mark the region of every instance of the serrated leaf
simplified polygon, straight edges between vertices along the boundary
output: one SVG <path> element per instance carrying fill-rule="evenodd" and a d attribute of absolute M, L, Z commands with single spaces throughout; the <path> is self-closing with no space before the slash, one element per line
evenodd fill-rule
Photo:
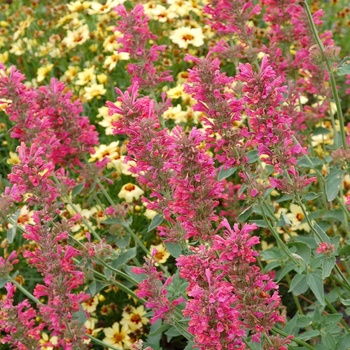
<path fill-rule="evenodd" d="M 326 135 L 330 133 L 330 130 L 326 128 L 322 127 L 316 127 L 313 132 L 314 137 L 315 136 L 322 135 Z"/>
<path fill-rule="evenodd" d="M 333 335 L 327 332 L 326 334 L 321 334 L 322 343 L 326 346 L 326 348 L 330 350 L 334 350 L 336 345 L 336 342 Z"/>
<path fill-rule="evenodd" d="M 72 196 L 75 197 L 77 195 L 84 189 L 85 183 L 82 183 L 77 185 L 73 188 L 72 192 Z"/>
<path fill-rule="evenodd" d="M 259 158 L 258 151 L 256 150 L 252 150 L 248 152 L 247 151 L 246 155 L 248 159 L 248 163 L 250 164 L 254 163 L 259 160 Z"/>
<path fill-rule="evenodd" d="M 259 227 L 263 228 L 267 228 L 269 227 L 267 223 L 266 224 L 265 220 L 261 220 L 255 219 L 253 220 L 248 220 L 250 221 L 248 222 L 252 224 L 253 223 L 257 225 Z"/>
<path fill-rule="evenodd" d="M 184 349 L 185 350 L 193 350 L 194 342 L 193 341 L 189 341 L 187 345 Z"/>
<path fill-rule="evenodd" d="M 16 235 L 17 231 L 17 225 L 13 225 L 10 229 L 7 230 L 7 239 L 9 244 L 12 244 Z"/>
<path fill-rule="evenodd" d="M 342 183 L 343 177 L 343 171 L 339 169 L 331 169 L 330 173 L 327 176 L 325 180 L 326 182 L 325 189 L 326 195 L 328 202 L 330 202 L 334 200 L 337 196 L 339 192 Z"/>
<path fill-rule="evenodd" d="M 157 227 L 163 222 L 164 218 L 162 214 L 158 214 L 154 216 L 148 228 L 148 231 L 146 232 L 149 232 L 156 228 Z"/>
<path fill-rule="evenodd" d="M 295 248 L 296 250 L 296 254 L 300 256 L 306 264 L 308 264 L 310 260 L 311 254 L 311 250 L 309 246 L 305 243 L 301 242 L 291 242 L 293 243 L 289 243 L 288 246 L 291 246 Z"/>
<path fill-rule="evenodd" d="M 341 303 L 345 306 L 350 306 L 350 299 L 346 299 L 340 298 Z"/>
<path fill-rule="evenodd" d="M 312 273 L 307 275 L 307 279 L 306 280 L 307 284 L 310 288 L 321 305 L 325 306 L 326 305 L 324 297 L 324 291 L 321 273 Z"/>
<path fill-rule="evenodd" d="M 109 268 L 105 267 L 104 268 L 104 274 L 105 278 L 109 281 L 111 278 L 113 273 Z"/>
<path fill-rule="evenodd" d="M 107 218 L 106 220 L 102 222 L 102 224 L 109 225 L 118 224 L 123 225 L 123 221 L 121 219 L 117 218 Z"/>
<path fill-rule="evenodd" d="M 116 268 L 121 266 L 125 264 L 130 260 L 136 256 L 136 247 L 133 247 L 122 253 L 111 263 L 112 267 Z"/>
<path fill-rule="evenodd" d="M 322 278 L 324 279 L 330 276 L 332 270 L 334 266 L 336 261 L 335 257 L 326 257 L 322 262 Z"/>
<path fill-rule="evenodd" d="M 0 277 L 0 288 L 3 288 L 5 286 L 9 279 L 6 277 Z"/>
<path fill-rule="evenodd" d="M 174 326 L 170 328 L 164 333 L 167 337 L 167 341 L 169 342 L 175 337 L 181 335 L 177 329 Z"/>
<path fill-rule="evenodd" d="M 299 167 L 309 168 L 313 168 L 320 167 L 323 165 L 323 161 L 320 159 L 316 157 L 306 157 L 304 156 L 300 158 L 297 163 Z M 311 164 L 310 162 L 311 160 Z"/>
<path fill-rule="evenodd" d="M 73 318 L 78 321 L 79 324 L 82 325 L 88 320 L 88 317 L 86 312 L 81 308 L 80 310 L 74 313 L 73 314 Z"/>
<path fill-rule="evenodd" d="M 289 292 L 293 292 L 295 295 L 299 295 L 307 291 L 309 287 L 306 283 L 306 280 L 307 276 L 302 274 L 296 274 L 293 278 L 291 284 L 289 291 Z"/>
<path fill-rule="evenodd" d="M 350 334 L 348 334 L 341 338 L 337 344 L 336 350 L 349 350 L 350 338 Z"/>
<path fill-rule="evenodd" d="M 338 64 L 337 69 L 337 74 L 341 76 L 341 75 L 345 75 L 350 74 L 350 57 L 347 56 Z"/>
<path fill-rule="evenodd" d="M 253 213 L 254 209 L 254 205 L 252 205 L 248 207 L 238 216 L 238 221 L 241 222 L 245 222 L 250 216 Z"/>
<path fill-rule="evenodd" d="M 301 198 L 305 201 L 308 201 L 313 200 L 317 198 L 322 195 L 322 193 L 318 193 L 310 192 L 306 194 Z"/>
<path fill-rule="evenodd" d="M 132 271 L 133 266 L 125 265 L 123 268 L 126 273 L 136 281 L 138 282 L 142 282 L 147 276 L 144 274 L 137 274 L 133 272 Z"/>
<path fill-rule="evenodd" d="M 320 331 L 316 330 L 312 330 L 312 331 L 305 332 L 300 334 L 298 334 L 298 338 L 304 340 L 308 340 L 312 338 L 314 338 L 320 335 Z"/>
<path fill-rule="evenodd" d="M 220 181 L 227 178 L 232 175 L 237 171 L 237 167 L 227 169 L 221 168 L 218 175 L 218 181 Z"/>
<path fill-rule="evenodd" d="M 180 256 L 182 253 L 182 249 L 180 244 L 178 243 L 171 243 L 167 242 L 166 244 L 165 242 L 165 246 L 167 250 L 172 256 L 176 258 Z"/>
<path fill-rule="evenodd" d="M 92 298 L 106 286 L 102 283 L 98 281 L 93 281 L 86 290 L 85 292 L 91 295 Z"/>

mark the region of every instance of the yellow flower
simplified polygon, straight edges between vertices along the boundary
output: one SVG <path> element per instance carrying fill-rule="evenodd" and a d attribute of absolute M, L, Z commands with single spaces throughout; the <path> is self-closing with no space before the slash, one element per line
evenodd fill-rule
<path fill-rule="evenodd" d="M 103 84 L 107 82 L 108 78 L 106 74 L 102 73 L 100 74 L 98 74 L 97 77 L 97 81 L 101 84 Z"/>
<path fill-rule="evenodd" d="M 115 7 L 123 3 L 124 3 L 125 0 L 106 0 L 108 1 L 104 4 L 102 4 L 98 2 L 91 2 L 91 9 L 87 10 L 90 15 L 95 14 L 105 14 L 113 10 L 114 8 Z"/>
<path fill-rule="evenodd" d="M 290 221 L 291 223 L 291 228 L 289 228 L 293 231 L 298 230 L 304 230 L 308 232 L 310 231 L 310 227 L 308 223 L 307 222 L 301 223 L 305 217 L 301 207 L 295 204 L 291 204 L 290 207 L 290 213 L 287 213 L 286 215 Z"/>
<path fill-rule="evenodd" d="M 40 67 L 37 72 L 37 81 L 39 82 L 43 81 L 46 77 L 51 71 L 54 65 L 52 64 L 47 64 L 47 65 Z"/>
<path fill-rule="evenodd" d="M 124 185 L 118 195 L 119 198 L 124 199 L 125 199 L 126 202 L 129 203 L 133 202 L 134 200 L 138 200 L 144 192 L 142 189 L 135 185 L 131 183 L 128 183 Z"/>
<path fill-rule="evenodd" d="M 119 154 L 120 149 L 118 141 L 115 141 L 107 145 L 102 144 L 96 147 L 95 148 L 95 153 L 91 155 L 91 157 L 88 162 L 93 162 L 97 160 L 103 160 L 101 159 L 107 158 L 111 160 L 118 159 L 120 158 L 120 152 Z"/>
<path fill-rule="evenodd" d="M 143 305 L 141 305 L 136 308 L 131 306 L 127 306 L 124 310 L 122 314 L 122 319 L 120 323 L 121 325 L 126 326 L 133 332 L 137 330 L 142 328 L 144 324 L 145 325 L 149 323 L 149 319 L 143 316 L 146 315 L 146 311 Z"/>
<path fill-rule="evenodd" d="M 8 51 L 4 51 L 6 52 L 0 53 L 0 63 L 1 63 L 5 64 L 8 60 L 9 56 L 9 52 Z"/>
<path fill-rule="evenodd" d="M 25 205 L 20 208 L 19 213 L 17 219 L 17 225 L 23 228 L 24 228 L 24 226 L 28 224 L 31 225 L 35 225 L 35 223 L 33 219 L 33 211 L 30 211 L 27 205 Z M 13 226 L 10 222 L 8 225 L 8 228 L 12 228 Z"/>
<path fill-rule="evenodd" d="M 168 108 L 164 113 L 163 115 L 164 119 L 174 119 L 177 124 L 183 122 L 187 122 L 187 113 L 183 111 L 180 104 L 176 105 L 178 106 Z"/>
<path fill-rule="evenodd" d="M 69 66 L 67 70 L 63 75 L 61 79 L 63 81 L 69 83 L 71 83 L 75 77 L 77 77 L 79 71 L 79 67 L 77 66 Z"/>
<path fill-rule="evenodd" d="M 103 330 L 106 336 L 103 340 L 104 343 L 117 347 L 118 347 L 122 350 L 125 347 L 131 347 L 132 345 L 130 338 L 128 334 L 130 334 L 130 330 L 127 326 L 123 325 L 121 329 L 119 323 L 115 322 L 112 326 L 111 328 L 107 328 Z"/>
<path fill-rule="evenodd" d="M 188 1 L 180 0 L 167 0 L 167 2 L 170 6 L 169 9 L 169 13 L 170 11 L 182 17 L 188 16 L 190 11 L 192 7 L 191 5 Z"/>
<path fill-rule="evenodd" d="M 6 164 L 16 165 L 14 164 L 19 164 L 20 162 L 20 160 L 17 153 L 13 152 L 9 151 L 11 152 L 9 152 L 10 158 L 8 158 L 6 162 L 8 163 Z"/>
<path fill-rule="evenodd" d="M 109 70 L 110 71 L 111 71 L 116 67 L 117 63 L 121 60 L 129 60 L 130 58 L 130 57 L 129 53 L 121 52 L 122 53 L 114 52 L 112 55 L 108 56 L 107 57 L 104 62 L 103 66 Z"/>
<path fill-rule="evenodd" d="M 106 93 L 106 89 L 104 88 L 103 84 L 97 84 L 95 83 L 90 86 L 86 86 L 84 89 L 84 93 L 83 96 L 86 101 L 89 101 L 96 97 L 98 97 L 102 96 Z"/>
<path fill-rule="evenodd" d="M 76 0 L 78 1 L 74 1 L 67 4 L 68 10 L 71 12 L 81 12 L 89 8 L 91 4 L 91 2 L 90 1 L 86 1 Z"/>
<path fill-rule="evenodd" d="M 204 43 L 204 36 L 201 28 L 179 27 L 181 28 L 176 29 L 171 33 L 170 37 L 171 41 L 176 44 L 181 48 L 187 49 L 188 45 L 192 45 L 196 47 L 201 47 Z"/>
<path fill-rule="evenodd" d="M 170 256 L 169 252 L 166 249 L 165 245 L 162 242 L 161 244 L 154 246 L 156 245 L 151 245 L 150 247 L 150 251 L 153 256 L 154 250 L 156 250 L 156 254 L 155 252 L 154 257 L 160 264 L 165 263 Z"/>
<path fill-rule="evenodd" d="M 41 338 L 39 341 L 39 342 L 42 346 L 41 345 L 40 350 L 52 350 L 55 348 L 51 346 L 45 346 L 45 343 L 46 345 L 49 341 L 53 346 L 58 345 L 58 338 L 59 337 L 55 336 L 49 338 L 49 336 L 47 333 L 43 332 L 41 334 Z"/>
<path fill-rule="evenodd" d="M 89 39 L 90 35 L 89 29 L 87 25 L 85 24 L 81 26 L 74 30 L 68 30 L 67 32 L 67 36 L 63 39 L 62 43 L 64 43 L 67 47 L 69 49 L 75 48 L 76 46 L 81 45 L 87 41 Z"/>
<path fill-rule="evenodd" d="M 89 84 L 87 83 L 92 83 L 96 82 L 95 66 L 90 66 L 92 67 L 86 68 L 81 72 L 80 71 L 77 75 L 78 80 L 74 83 L 77 85 L 81 85 L 81 86 Z"/>
<path fill-rule="evenodd" d="M 146 6 L 144 7 L 145 13 L 150 19 L 163 23 L 165 23 L 172 20 L 179 16 L 173 11 L 169 10 L 165 7 L 161 5 L 157 4 L 152 4 L 152 6 Z"/>
<path fill-rule="evenodd" d="M 97 319 L 92 317 L 90 317 L 84 324 L 84 325 L 86 328 L 86 334 L 88 334 L 94 337 L 97 337 L 99 332 L 104 328 L 94 328 L 96 327 Z M 89 344 L 91 340 L 89 339 L 88 339 L 84 341 L 84 343 Z"/>
<path fill-rule="evenodd" d="M 91 313 L 95 311 L 96 311 L 97 306 L 99 302 L 99 299 L 98 294 L 86 301 L 81 304 L 83 309 L 88 312 Z"/>

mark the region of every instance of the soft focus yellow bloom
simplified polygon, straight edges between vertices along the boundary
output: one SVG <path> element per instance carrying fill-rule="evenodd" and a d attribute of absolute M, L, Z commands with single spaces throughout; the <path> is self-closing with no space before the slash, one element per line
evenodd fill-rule
<path fill-rule="evenodd" d="M 133 202 L 134 200 L 138 200 L 144 192 L 143 190 L 136 185 L 131 183 L 128 183 L 124 185 L 118 195 L 119 198 L 124 199 L 125 199 L 126 202 L 129 203 Z"/>
<path fill-rule="evenodd" d="M 166 249 L 165 245 L 162 243 L 158 245 L 151 245 L 150 247 L 150 251 L 153 256 L 153 254 L 154 250 L 158 251 L 154 254 L 154 258 L 160 263 L 165 263 L 170 256 L 169 252 Z"/>
<path fill-rule="evenodd" d="M 0 53 L 0 63 L 1 63 L 5 64 L 8 60 L 9 56 L 9 52 L 8 51 L 4 51 L 6 52 Z"/>
<path fill-rule="evenodd" d="M 41 334 L 41 338 L 39 341 L 39 342 L 42 346 L 41 345 L 40 350 L 52 350 L 55 348 L 51 346 L 45 346 L 45 344 L 49 342 L 53 345 L 58 345 L 58 338 L 57 336 L 49 337 L 49 335 L 47 333 L 43 332 Z"/>
<path fill-rule="evenodd" d="M 61 80 L 65 82 L 70 83 L 77 77 L 79 71 L 79 67 L 77 66 L 69 66 L 67 70 L 63 75 L 61 78 Z"/>
<path fill-rule="evenodd" d="M 126 326 L 133 332 L 137 330 L 142 328 L 144 324 L 145 325 L 149 323 L 149 319 L 143 316 L 146 315 L 146 311 L 143 305 L 141 305 L 136 308 L 131 306 L 129 306 L 125 307 L 123 312 L 122 315 L 122 319 L 120 323 L 121 325 Z"/>
<path fill-rule="evenodd" d="M 111 161 L 115 159 L 119 159 L 120 155 L 119 151 L 120 151 L 119 143 L 120 142 L 117 141 L 113 142 L 108 145 L 102 144 L 96 147 L 95 148 L 95 153 L 90 156 L 89 162 L 92 162 L 106 158 L 110 159 Z"/>
<path fill-rule="evenodd" d="M 122 52 L 120 53 L 116 52 L 106 58 L 103 66 L 109 70 L 110 71 L 111 71 L 116 67 L 117 63 L 121 60 L 129 60 L 130 58 L 130 57 L 129 53 Z"/>
<path fill-rule="evenodd" d="M 121 329 L 119 323 L 115 322 L 112 326 L 111 328 L 107 328 L 103 330 L 106 336 L 103 340 L 104 343 L 123 349 L 127 347 L 130 348 L 132 345 L 131 340 L 129 336 L 130 330 L 127 326 L 123 325 Z"/>
<path fill-rule="evenodd" d="M 204 36 L 201 28 L 179 27 L 181 28 L 176 29 L 171 33 L 170 37 L 171 41 L 176 44 L 181 48 L 187 49 L 188 45 L 192 45 L 196 47 L 201 47 L 204 43 Z"/>
<path fill-rule="evenodd" d="M 286 215 L 290 221 L 291 225 L 290 229 L 293 231 L 298 230 L 304 230 L 308 232 L 310 231 L 310 227 L 308 223 L 307 222 L 301 223 L 305 217 L 301 207 L 295 204 L 291 204 L 290 207 L 290 213 L 287 213 Z"/>
<path fill-rule="evenodd" d="M 87 83 L 92 83 L 96 82 L 95 66 L 90 66 L 92 67 L 85 68 L 82 72 L 79 72 L 77 76 L 78 80 L 74 83 L 77 85 L 81 85 L 81 86 L 89 84 Z"/>
<path fill-rule="evenodd" d="M 88 334 L 94 337 L 97 337 L 99 332 L 104 328 L 95 328 L 97 323 L 97 319 L 93 317 L 90 317 L 84 324 L 84 325 L 86 328 L 86 334 Z M 89 339 L 88 339 L 83 343 L 89 344 L 91 340 Z"/>
<path fill-rule="evenodd" d="M 37 81 L 39 82 L 43 81 L 46 77 L 51 71 L 54 65 L 52 64 L 47 64 L 47 65 L 40 67 L 37 72 Z"/>
<path fill-rule="evenodd" d="M 62 43 L 66 45 L 68 49 L 72 49 L 79 45 L 81 45 L 86 42 L 89 38 L 90 33 L 89 30 L 88 26 L 85 24 L 81 26 L 74 30 L 68 30 L 67 32 L 67 36 L 63 39 Z"/>
<path fill-rule="evenodd" d="M 95 312 L 98 304 L 99 302 L 98 294 L 86 301 L 81 304 L 83 309 L 88 312 L 91 313 Z"/>
<path fill-rule="evenodd" d="M 106 90 L 103 85 L 104 84 L 97 84 L 95 83 L 90 86 L 86 86 L 84 89 L 84 93 L 83 96 L 87 102 L 88 101 L 89 101 L 96 97 L 98 98 L 99 97 L 105 95 L 106 91 Z"/>
<path fill-rule="evenodd" d="M 16 165 L 14 164 L 19 164 L 20 162 L 20 160 L 17 153 L 9 151 L 10 158 L 8 158 L 6 162 L 8 163 L 6 164 Z"/>
<path fill-rule="evenodd" d="M 125 0 L 106 0 L 108 1 L 104 4 L 102 4 L 100 3 L 95 1 L 91 2 L 91 7 L 88 11 L 88 12 L 90 15 L 95 14 L 105 14 L 111 11 L 117 6 L 123 3 L 124 3 Z"/>
<path fill-rule="evenodd" d="M 91 4 L 91 2 L 90 1 L 86 1 L 76 0 L 78 1 L 74 1 L 67 4 L 67 7 L 70 12 L 81 12 L 89 8 Z"/>
<path fill-rule="evenodd" d="M 106 74 L 102 73 L 100 74 L 98 74 L 97 77 L 97 81 L 101 84 L 103 84 L 107 82 L 108 78 L 108 76 Z"/>

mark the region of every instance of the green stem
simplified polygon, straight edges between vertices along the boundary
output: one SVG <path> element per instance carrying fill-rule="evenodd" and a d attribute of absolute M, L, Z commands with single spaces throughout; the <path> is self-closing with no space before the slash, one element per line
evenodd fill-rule
<path fill-rule="evenodd" d="M 33 296 L 28 290 L 21 286 L 18 282 L 13 279 L 12 278 L 11 283 L 15 284 L 18 289 L 30 299 L 34 302 L 39 305 L 43 305 L 40 301 Z"/>
<path fill-rule="evenodd" d="M 100 340 L 88 334 L 85 335 L 95 343 L 103 346 L 109 348 L 107 349 L 120 350 L 119 346 L 118 348 L 111 345 L 107 344 Z"/>
<path fill-rule="evenodd" d="M 316 350 L 316 349 L 302 340 L 298 338 L 295 337 L 291 339 L 291 340 L 299 345 L 301 345 L 307 348 L 308 349 L 312 350 Z M 275 327 L 272 327 L 272 331 L 277 334 L 281 335 L 286 338 L 290 335 L 289 334 Z"/>
<path fill-rule="evenodd" d="M 329 299 L 325 298 L 326 303 L 329 308 L 333 313 L 337 314 L 338 312 L 328 300 Z M 349 327 L 343 318 L 340 321 L 340 322 L 344 327 L 347 331 L 349 333 L 350 333 L 350 329 Z"/>
<path fill-rule="evenodd" d="M 95 240 L 96 238 L 99 242 L 103 240 L 101 238 L 92 227 L 88 221 L 82 216 L 81 218 L 86 227 L 88 228 L 91 233 L 94 236 Z M 64 198 L 61 194 L 61 198 L 72 207 L 73 210 L 78 214 L 80 213 L 76 206 L 74 204 L 69 198 L 68 196 L 64 196 Z M 60 187 L 61 187 L 61 185 L 59 181 L 55 175 L 53 173 L 52 177 L 56 184 Z"/>
<path fill-rule="evenodd" d="M 326 56 L 324 52 L 324 48 L 323 44 L 318 35 L 317 29 L 314 22 L 310 9 L 306 0 L 301 3 L 302 4 L 308 17 L 309 23 L 315 39 L 320 50 L 323 59 L 326 65 L 330 78 L 330 83 L 337 110 L 337 115 L 339 120 L 341 135 L 342 145 L 344 150 L 348 149 L 347 148 L 346 139 L 346 134 L 344 124 L 344 119 L 341 106 L 340 100 L 337 89 L 335 78 L 329 61 Z M 336 130 L 333 131 L 336 132 Z"/>
<path fill-rule="evenodd" d="M 301 315 L 303 315 L 304 314 L 300 302 L 298 298 L 294 293 L 293 291 L 292 294 L 292 295 L 295 303 L 300 314 Z M 291 279 L 289 274 L 287 274 L 286 277 L 287 281 L 289 285 L 290 288 L 291 283 Z"/>

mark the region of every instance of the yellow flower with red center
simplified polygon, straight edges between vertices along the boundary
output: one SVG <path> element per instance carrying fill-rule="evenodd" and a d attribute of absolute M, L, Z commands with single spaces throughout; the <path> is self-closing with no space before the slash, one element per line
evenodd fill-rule
<path fill-rule="evenodd" d="M 104 343 L 117 347 L 121 348 L 119 349 L 130 348 L 132 345 L 131 340 L 128 334 L 132 333 L 131 332 L 129 328 L 125 325 L 123 325 L 120 329 L 120 324 L 116 321 L 112 326 L 103 330 L 106 336 L 103 340 Z"/>
<path fill-rule="evenodd" d="M 131 306 L 127 306 L 124 310 L 122 314 L 122 319 L 120 323 L 121 325 L 126 326 L 133 332 L 137 330 L 142 328 L 145 325 L 149 323 L 149 319 L 143 316 L 146 315 L 146 311 L 143 305 L 141 305 L 136 308 Z"/>
<path fill-rule="evenodd" d="M 133 202 L 134 200 L 138 200 L 144 192 L 143 190 L 134 184 L 130 183 L 128 183 L 124 185 L 118 195 L 119 198 L 124 199 L 125 199 L 126 202 L 129 203 Z"/>

